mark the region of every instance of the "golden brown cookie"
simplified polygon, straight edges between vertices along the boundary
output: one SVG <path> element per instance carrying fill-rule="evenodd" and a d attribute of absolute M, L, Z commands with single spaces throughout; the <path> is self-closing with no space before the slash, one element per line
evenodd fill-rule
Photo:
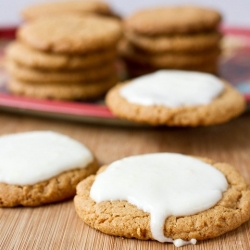
<path fill-rule="evenodd" d="M 182 34 L 187 34 L 196 33 L 213 30 L 217 27 L 221 20 L 221 15 L 216 11 L 211 9 L 192 6 L 179 6 L 177 7 L 163 7 L 159 8 L 143 10 L 136 13 L 127 18 L 124 22 L 125 31 L 128 31 L 145 35 L 159 35 Z"/>
<path fill-rule="evenodd" d="M 169 52 L 184 52 L 189 53 L 198 51 L 202 52 L 209 49 L 213 49 L 220 46 L 221 34 L 215 31 L 211 31 L 213 32 L 191 34 L 166 36 L 147 36 L 139 34 L 132 32 L 126 32 L 125 35 L 130 42 L 135 46 L 139 48 L 148 52 L 154 53 Z"/>
<path fill-rule="evenodd" d="M 246 104 L 243 96 L 227 82 L 223 81 L 225 88 L 220 95 L 212 100 L 212 102 L 206 105 L 190 106 L 184 106 L 176 108 L 172 108 L 160 105 L 145 106 L 128 102 L 127 100 L 120 95 L 120 89 L 126 84 L 118 84 L 109 91 L 106 96 L 106 104 L 115 116 L 135 122 L 148 124 L 156 126 L 157 125 L 180 126 L 204 126 L 222 123 L 227 121 L 241 114 L 245 109 Z"/>
<path fill-rule="evenodd" d="M 82 169 L 77 169 L 70 171 L 65 172 L 46 181 L 41 182 L 33 185 L 26 185 L 22 186 L 18 185 L 11 185 L 3 183 L 0 183 L 0 207 L 28 206 L 37 206 L 60 201 L 68 199 L 74 196 L 76 191 L 76 185 L 82 180 L 88 176 L 95 173 L 98 169 L 98 165 L 96 161 L 92 162 L 94 163 L 89 164 L 86 168 Z"/>
<path fill-rule="evenodd" d="M 57 83 L 69 83 L 74 82 L 89 83 L 94 81 L 98 81 L 107 77 L 115 72 L 115 67 L 114 63 L 107 63 L 103 65 L 93 68 L 81 70 L 80 69 L 74 70 L 67 70 L 51 71 L 31 68 L 20 65 L 9 59 L 6 63 L 6 68 L 11 75 L 15 78 L 25 81 L 39 83 L 48 83 L 52 82 Z"/>
<path fill-rule="evenodd" d="M 33 19 L 40 17 L 48 16 L 58 14 L 72 13 L 73 14 L 81 14 L 83 15 L 89 13 L 103 14 L 106 15 L 112 14 L 112 12 L 110 8 L 105 2 L 99 1 L 82 1 L 78 0 L 78 1 L 57 2 L 43 3 L 33 5 L 26 8 L 22 11 L 22 16 L 26 19 L 28 20 Z"/>
<path fill-rule="evenodd" d="M 114 46 L 121 37 L 122 34 L 120 22 L 108 18 L 93 16 L 88 16 L 82 17 L 78 15 L 64 15 L 62 16 L 54 16 L 43 18 L 38 18 L 31 22 L 26 23 L 18 30 L 17 35 L 18 39 L 29 46 L 39 50 L 60 53 L 85 53 L 100 50 Z"/>
<path fill-rule="evenodd" d="M 26 82 L 15 79 L 10 79 L 8 83 L 8 89 L 14 94 L 30 97 L 42 99 L 46 99 L 69 100 L 87 100 L 94 99 L 98 98 L 102 96 L 112 87 L 117 83 L 117 76 L 112 75 L 107 78 L 100 81 L 83 84 L 79 83 L 73 83 L 73 82 L 69 84 L 65 83 L 42 83 L 44 84 Z"/>
<path fill-rule="evenodd" d="M 193 238 L 199 240 L 203 240 L 213 238 L 232 230 L 238 227 L 250 218 L 249 210 L 250 208 L 250 192 L 249 187 L 243 177 L 237 172 L 235 168 L 230 165 L 225 163 L 215 162 L 209 159 L 201 158 L 201 160 L 212 165 L 215 168 L 222 172 L 225 176 L 229 185 L 227 190 L 223 193 L 223 197 L 217 204 L 209 209 L 190 216 L 183 216 L 179 217 L 171 216 L 167 218 L 163 229 L 165 237 L 176 239 L 190 240 Z M 137 207 L 124 200 L 114 201 L 107 201 L 96 203 L 90 198 L 90 190 L 96 176 L 92 175 L 78 184 L 77 189 L 77 194 L 74 199 L 76 211 L 80 218 L 88 225 L 104 233 L 111 235 L 129 238 L 136 238 L 142 240 L 154 240 L 150 227 L 150 215 Z M 99 172 L 105 171 L 105 167 L 102 167 Z"/>
<path fill-rule="evenodd" d="M 32 68 L 51 70 L 65 69 L 69 70 L 70 69 L 83 69 L 93 67 L 97 67 L 104 64 L 108 63 L 111 61 L 115 61 L 117 52 L 114 48 L 108 48 L 108 49 L 95 52 L 78 55 L 63 54 L 55 53 L 48 53 L 41 51 L 33 49 L 19 42 L 13 42 L 7 47 L 6 52 L 6 57 L 16 62 L 21 65 Z"/>
<path fill-rule="evenodd" d="M 147 53 L 143 53 L 139 51 L 129 42 L 124 40 L 120 45 L 119 50 L 120 55 L 129 61 L 137 63 L 143 65 L 148 65 L 152 67 L 161 68 L 175 68 L 186 69 L 191 68 L 194 66 L 198 66 L 206 64 L 215 64 L 220 54 L 220 49 L 217 48 L 209 50 L 204 53 L 179 53 L 171 52 L 152 54 Z"/>
<path fill-rule="evenodd" d="M 32 131 L 27 132 L 0 136 L 0 142 L 2 150 L 0 154 L 1 161 L 0 194 L 0 207 L 29 206 L 36 206 L 61 201 L 70 198 L 76 194 L 76 185 L 82 180 L 88 176 L 95 173 L 98 169 L 98 165 L 97 161 L 90 150 L 84 145 L 67 136 L 50 131 Z"/>

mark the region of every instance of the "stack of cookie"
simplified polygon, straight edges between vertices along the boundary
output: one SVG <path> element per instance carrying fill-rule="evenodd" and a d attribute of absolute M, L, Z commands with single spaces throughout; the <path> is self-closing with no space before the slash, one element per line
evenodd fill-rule
<path fill-rule="evenodd" d="M 92 99 L 102 96 L 111 87 L 117 82 L 116 69 L 115 71 L 116 49 L 117 43 L 122 35 L 120 24 L 117 20 L 107 18 L 94 16 L 66 15 L 59 15 L 54 17 L 38 18 L 23 25 L 17 32 L 17 40 L 8 47 L 6 55 L 6 66 L 10 76 L 8 87 L 12 93 L 39 98 L 61 99 L 65 100 L 84 99 Z"/>
<path fill-rule="evenodd" d="M 120 53 L 126 64 L 129 72 L 131 76 L 137 76 L 152 72 L 161 69 L 175 69 L 192 70 L 213 73 L 217 73 L 217 63 L 220 52 L 220 45 L 221 35 L 218 30 L 218 26 L 221 20 L 220 14 L 214 10 L 195 7 L 165 7 L 163 8 L 151 9 L 140 11 L 125 19 L 124 26 L 125 39 L 120 45 Z"/>

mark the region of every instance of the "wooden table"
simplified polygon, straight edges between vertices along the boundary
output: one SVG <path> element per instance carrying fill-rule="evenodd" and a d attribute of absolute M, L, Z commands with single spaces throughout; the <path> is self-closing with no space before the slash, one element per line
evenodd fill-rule
<path fill-rule="evenodd" d="M 141 128 L 106 126 L 65 121 L 11 114 L 0 112 L 0 135 L 4 134 L 36 130 L 51 130 L 68 135 L 84 143 L 94 152 L 101 164 L 105 164 L 126 156 L 154 152 L 175 152 L 208 157 L 218 161 L 225 161 L 235 166 L 250 183 L 250 111 L 236 119 L 223 125 L 207 127 L 191 128 Z M 133 250 L 152 249 L 156 250 L 165 249 L 177 249 L 171 244 L 163 244 L 152 241 L 140 241 L 109 236 L 99 232 L 85 225 L 76 215 L 72 200 L 61 203 L 35 208 L 24 208 L 0 209 L 0 249 L 40 249 L 44 250 L 51 249 L 74 249 L 99 250 L 104 249 Z M 201 241 L 195 246 L 189 245 L 180 249 L 193 249 L 198 250 L 209 249 L 213 250 L 222 249 L 246 250 L 250 248 L 250 223 L 248 222 L 237 229 L 213 240 Z"/>

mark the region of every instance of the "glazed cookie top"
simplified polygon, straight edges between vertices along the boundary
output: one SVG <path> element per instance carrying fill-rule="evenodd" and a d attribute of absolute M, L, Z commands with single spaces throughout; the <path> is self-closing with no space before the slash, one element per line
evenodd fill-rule
<path fill-rule="evenodd" d="M 113 46 L 120 38 L 122 33 L 120 24 L 117 20 L 94 16 L 88 16 L 82 17 L 78 15 L 65 15 L 63 16 L 55 16 L 36 19 L 23 25 L 18 31 L 17 36 L 21 41 L 34 48 L 39 50 L 63 53 L 84 53 L 104 49 Z"/>
<path fill-rule="evenodd" d="M 77 0 L 79 1 L 56 2 L 50 3 L 42 3 L 34 5 L 28 7 L 22 11 L 22 14 L 25 19 L 32 19 L 37 18 L 42 16 L 58 14 L 71 13 L 77 13 L 81 14 L 87 13 L 110 14 L 112 13 L 110 8 L 106 3 L 99 1 L 81 1 Z"/>
<path fill-rule="evenodd" d="M 195 240 L 204 240 L 216 237 L 232 230 L 238 227 L 249 219 L 250 197 L 249 185 L 233 166 L 221 162 L 217 162 L 204 158 L 199 158 L 176 154 L 157 153 L 125 158 L 100 169 L 96 176 L 92 175 L 78 184 L 77 193 L 74 200 L 77 213 L 84 222 L 90 226 L 105 233 L 116 236 L 144 240 L 151 240 L 156 238 L 152 234 L 151 219 L 156 207 L 158 220 L 162 211 L 162 206 L 166 208 L 165 215 L 173 214 L 183 214 L 187 208 L 202 210 L 189 216 L 190 211 L 182 216 L 169 216 L 164 222 L 164 218 L 159 218 L 165 223 L 158 230 L 164 232 L 164 236 L 173 240 L 177 246 L 187 243 L 195 243 Z M 104 178 L 108 184 L 100 192 L 100 198 L 105 197 L 106 201 L 102 201 L 92 193 L 97 182 L 103 182 Z M 218 201 L 214 206 L 211 202 L 212 198 L 217 196 Z M 203 205 L 199 208 L 190 204 Z M 152 198 L 153 202 L 148 201 L 148 197 Z M 204 199 L 203 192 L 208 194 Z M 168 202 L 162 205 L 164 199 Z M 116 180 L 112 178 L 117 175 Z M 186 203 L 187 207 L 181 205 Z M 128 193 L 132 196 L 127 197 Z M 114 199 L 110 200 L 111 195 Z"/>
<path fill-rule="evenodd" d="M 224 80 L 217 78 L 210 74 L 189 71 L 169 70 L 161 70 L 161 71 L 143 76 L 115 86 L 108 92 L 105 98 L 106 104 L 115 116 L 135 122 L 144 123 L 155 125 L 182 126 L 205 126 L 217 124 L 225 122 L 239 115 L 245 110 L 246 104 L 245 100 L 241 93 Z"/>
<path fill-rule="evenodd" d="M 211 165 L 195 158 L 179 154 L 169 153 L 157 153 L 128 157 L 117 161 L 109 165 L 106 170 L 98 175 L 90 190 L 90 196 L 95 202 L 125 200 L 146 212 L 150 213 L 151 220 L 150 225 L 153 238 L 161 242 L 172 242 L 172 239 L 164 237 L 163 226 L 166 219 L 170 216 L 185 216 L 192 215 L 207 210 L 216 204 L 222 197 L 222 193 L 227 190 L 228 184 L 224 175 L 218 170 Z M 195 243 L 194 239 L 189 242 L 182 242 L 180 238 L 173 242 L 177 246 L 189 243 Z"/>
<path fill-rule="evenodd" d="M 0 168 L 1 175 L 0 176 L 0 182 L 15 185 L 31 185 L 51 178 L 63 172 L 74 169 L 80 168 L 84 168 L 94 160 L 92 153 L 82 144 L 64 135 L 48 131 L 39 131 L 35 132 L 30 132 L 0 136 L 0 157 L 1 161 Z"/>
<path fill-rule="evenodd" d="M 151 9 L 143 10 L 136 13 L 127 18 L 124 22 L 125 29 L 130 31 L 135 32 L 146 35 L 180 34 L 195 33 L 215 29 L 221 21 L 221 15 L 216 11 L 211 9 L 207 9 L 193 6 L 179 6 L 177 7 L 166 7 Z"/>
<path fill-rule="evenodd" d="M 224 86 L 218 78 L 210 74 L 197 72 L 174 70 L 161 70 L 154 73 L 139 77 L 124 86 L 120 90 L 120 95 L 129 102 L 145 106 L 162 105 L 162 106 L 174 108 L 184 106 L 189 106 L 204 105 L 208 104 L 224 90 Z"/>

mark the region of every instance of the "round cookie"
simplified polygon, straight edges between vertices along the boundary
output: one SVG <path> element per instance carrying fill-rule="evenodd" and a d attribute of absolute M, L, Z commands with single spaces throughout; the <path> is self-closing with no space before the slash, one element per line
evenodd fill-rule
<path fill-rule="evenodd" d="M 193 66 L 198 66 L 206 64 L 213 64 L 215 65 L 218 58 L 220 54 L 220 49 L 214 48 L 211 50 L 205 52 L 207 53 L 178 53 L 172 52 L 152 54 L 139 52 L 136 49 L 133 45 L 126 41 L 122 41 L 125 43 L 120 44 L 119 51 L 120 55 L 126 59 L 130 61 L 138 63 L 142 65 L 148 65 L 152 67 L 161 68 L 171 68 L 192 69 Z"/>
<path fill-rule="evenodd" d="M 133 80 L 129 82 L 117 85 L 108 92 L 106 96 L 106 104 L 115 116 L 135 122 L 142 123 L 146 123 L 152 125 L 185 126 L 204 126 L 222 123 L 227 121 L 241 114 L 245 109 L 246 104 L 243 96 L 228 83 L 223 80 L 218 79 L 215 77 L 211 79 L 216 79 L 217 84 L 221 83 L 223 88 L 218 96 L 214 96 L 211 101 L 206 104 L 182 104 L 183 100 L 178 100 L 175 92 L 171 94 L 171 89 L 164 89 L 156 84 L 158 80 L 152 81 L 152 85 L 146 85 L 153 87 L 151 91 L 154 95 L 150 97 L 146 96 L 142 86 L 140 93 L 144 93 L 144 97 L 138 95 L 137 100 L 141 100 L 146 101 L 148 97 L 148 105 L 139 104 L 136 102 L 129 101 L 122 96 L 121 93 L 122 88 L 129 84 L 133 84 Z M 177 84 L 179 91 L 186 86 L 186 90 L 181 93 L 190 93 L 198 98 L 199 101 L 203 101 L 201 94 L 205 95 L 208 93 L 206 89 L 200 88 L 196 88 L 191 91 L 190 86 L 192 82 L 190 77 L 187 81 L 184 76 L 184 80 L 179 82 L 174 81 L 173 84 Z M 181 103 L 174 107 L 161 104 L 150 104 L 152 99 L 151 98 L 158 100 L 171 101 L 177 100 Z M 175 73 L 177 77 L 180 71 L 182 74 L 186 71 L 162 70 L 163 74 L 170 72 L 170 74 Z M 213 76 L 209 74 L 195 72 L 194 74 L 211 78 Z M 188 103 L 192 103 L 195 98 L 186 96 L 188 99 Z M 200 84 L 194 77 L 193 83 Z M 158 77 L 156 72 L 149 76 L 154 76 Z M 164 97 L 164 93 L 168 95 L 168 97 Z M 163 86 L 164 82 L 160 81 Z M 193 74 L 193 71 L 188 73 Z M 208 83 L 206 87 L 210 86 Z M 143 79 L 148 75 L 145 75 Z"/>
<path fill-rule="evenodd" d="M 48 131 L 36 131 L 3 136 L 0 137 L 0 144 L 2 149 L 0 155 L 1 160 L 0 195 L 0 207 L 29 206 L 37 206 L 60 201 L 70 198 L 75 195 L 76 189 L 76 185 L 82 180 L 88 176 L 96 172 L 98 168 L 97 162 L 90 151 L 82 144 L 64 135 Z"/>
<path fill-rule="evenodd" d="M 218 170 L 226 179 L 228 185 L 222 196 L 215 205 L 208 209 L 204 209 L 191 215 L 176 216 L 172 215 L 166 218 L 163 228 L 163 232 L 165 237 L 169 238 L 169 240 L 173 239 L 175 244 L 184 243 L 177 241 L 185 240 L 184 244 L 190 243 L 194 243 L 193 239 L 202 240 L 213 238 L 236 228 L 245 222 L 250 218 L 249 210 L 250 206 L 250 192 L 249 187 L 243 177 L 233 167 L 226 163 L 214 162 L 211 160 L 203 158 L 197 158 L 203 163 L 209 164 L 215 171 Z M 97 177 L 93 175 L 78 184 L 77 189 L 77 194 L 74 199 L 76 211 L 80 218 L 88 225 L 104 233 L 111 235 L 129 238 L 136 238 L 142 240 L 156 240 L 153 236 L 150 219 L 151 220 L 152 214 L 141 209 L 125 200 L 125 198 L 103 201 L 96 203 L 91 197 L 91 192 L 95 181 L 102 172 L 104 175 L 110 166 L 118 163 L 116 162 L 107 167 L 102 167 L 98 172 Z M 124 164 L 127 163 L 128 167 L 131 162 L 128 158 L 123 159 Z M 158 193 L 166 193 L 154 186 Z M 174 175 L 171 180 L 175 183 L 176 176 Z M 188 175 L 188 172 L 182 172 L 183 175 Z M 154 176 L 159 172 L 155 172 L 151 174 Z M 155 205 L 155 203 L 150 203 L 150 207 Z M 132 167 L 146 167 L 137 165 Z M 133 201 L 138 203 L 138 198 Z M 123 175 L 125 180 L 129 178 Z M 137 188 L 134 193 L 138 194 Z"/>
<path fill-rule="evenodd" d="M 112 13 L 111 9 L 110 8 L 105 2 L 97 1 L 81 1 L 76 1 L 65 2 L 42 3 L 33 5 L 26 8 L 22 11 L 22 15 L 24 19 L 28 20 L 51 15 L 60 14 L 70 13 L 74 14 L 75 13 L 84 15 L 88 13 L 93 13 L 107 15 L 111 15 Z"/>
<path fill-rule="evenodd" d="M 15 62 L 11 60 L 6 60 L 6 68 L 13 77 L 23 81 L 38 83 L 48 83 L 52 82 L 57 83 L 67 83 L 71 84 L 73 82 L 89 83 L 96 81 L 99 81 L 109 76 L 115 72 L 115 67 L 114 62 L 110 63 L 106 63 L 105 65 L 101 65 L 94 68 L 87 69 L 81 70 L 79 69 L 75 70 L 71 70 L 51 71 L 45 70 L 35 69 L 20 65 Z"/>
<path fill-rule="evenodd" d="M 216 11 L 211 9 L 192 6 L 180 6 L 176 7 L 164 7 L 152 9 L 143 10 L 136 13 L 127 18 L 124 22 L 125 31 L 130 31 L 132 32 L 150 36 L 157 35 L 184 34 L 196 33 L 201 32 L 213 30 L 217 27 L 221 20 L 220 14 Z"/>
<path fill-rule="evenodd" d="M 219 47 L 221 38 L 221 33 L 214 31 L 211 32 L 194 34 L 177 35 L 169 36 L 145 36 L 132 32 L 126 32 L 125 35 L 130 42 L 136 47 L 151 53 L 172 52 L 184 52 L 189 53 L 198 51 L 201 52 Z"/>
<path fill-rule="evenodd" d="M 34 21 L 26 23 L 18 30 L 17 35 L 18 39 L 29 46 L 39 50 L 60 53 L 85 53 L 93 51 L 100 50 L 114 46 L 122 36 L 121 24 L 116 20 L 94 16 L 86 16 L 82 17 L 78 15 L 64 15 L 62 16 L 55 16 L 35 19 Z"/>
<path fill-rule="evenodd" d="M 68 84 L 64 83 L 58 84 L 60 83 L 44 83 L 42 84 L 25 82 L 14 78 L 10 79 L 7 86 L 10 92 L 14 94 L 30 97 L 42 99 L 46 99 L 69 100 L 89 100 L 98 98 L 102 96 L 112 87 L 117 83 L 117 76 L 112 75 L 107 78 L 100 81 L 83 84 L 79 83 L 72 83 Z"/>
<path fill-rule="evenodd" d="M 108 48 L 108 49 L 95 52 L 78 55 L 74 55 L 54 53 L 48 53 L 33 49 L 19 42 L 13 42 L 6 48 L 6 57 L 24 66 L 34 68 L 50 70 L 67 69 L 67 70 L 72 69 L 82 69 L 94 67 L 111 62 L 111 61 L 115 61 L 117 52 L 112 48 Z"/>

